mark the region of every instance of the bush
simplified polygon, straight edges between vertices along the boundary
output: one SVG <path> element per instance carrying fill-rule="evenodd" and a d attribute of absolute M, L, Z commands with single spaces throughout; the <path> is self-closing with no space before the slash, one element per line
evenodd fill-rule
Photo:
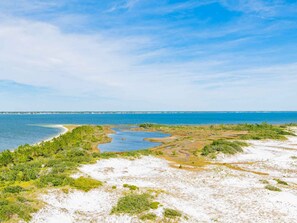
<path fill-rule="evenodd" d="M 164 211 L 164 217 L 171 218 L 181 217 L 183 215 L 178 211 L 173 209 L 165 208 Z"/>
<path fill-rule="evenodd" d="M 201 155 L 206 156 L 210 154 L 214 154 L 220 152 L 224 153 L 225 154 L 233 154 L 244 151 L 243 150 L 242 147 L 247 146 L 248 146 L 248 144 L 244 142 L 236 141 L 229 141 L 221 139 L 220 140 L 216 140 L 214 141 L 209 145 L 205 146 L 202 150 Z"/>
<path fill-rule="evenodd" d="M 142 123 L 144 124 L 140 124 L 139 127 L 144 128 L 149 128 L 154 126 L 154 124 L 148 123 Z"/>
<path fill-rule="evenodd" d="M 6 150 L 0 153 L 0 166 L 6 166 L 11 163 L 13 163 L 13 157 L 12 153 L 8 150 Z"/>
<path fill-rule="evenodd" d="M 153 202 L 150 204 L 150 208 L 153 209 L 158 209 L 160 203 L 158 202 Z"/>
<path fill-rule="evenodd" d="M 91 190 L 92 189 L 96 188 L 100 186 L 102 186 L 102 182 L 94 179 L 82 177 L 78 177 L 80 178 L 74 180 L 71 185 L 77 189 L 82 190 L 86 192 Z"/>
<path fill-rule="evenodd" d="M 56 187 L 59 186 L 70 185 L 72 183 L 73 179 L 68 177 L 64 175 L 60 175 L 48 174 L 50 175 L 41 176 L 37 182 L 37 186 L 42 187 L 52 186 Z"/>
<path fill-rule="evenodd" d="M 23 189 L 25 188 L 18 186 L 7 186 L 9 187 L 5 187 L 3 190 L 3 192 L 8 193 L 19 193 L 25 190 Z"/>
<path fill-rule="evenodd" d="M 0 222 L 9 220 L 14 216 L 18 216 L 18 217 L 27 221 L 28 221 L 31 219 L 31 215 L 30 214 L 35 211 L 36 211 L 35 209 L 25 204 L 18 202 L 6 202 L 6 203 L 1 205 L 0 210 Z"/>
<path fill-rule="evenodd" d="M 112 209 L 111 213 L 114 214 L 122 213 L 133 214 L 139 214 L 145 211 L 148 211 L 150 208 L 151 200 L 150 202 L 151 196 L 148 194 L 139 194 L 141 195 L 134 194 L 130 194 L 120 198 L 116 206 L 112 208 Z"/>

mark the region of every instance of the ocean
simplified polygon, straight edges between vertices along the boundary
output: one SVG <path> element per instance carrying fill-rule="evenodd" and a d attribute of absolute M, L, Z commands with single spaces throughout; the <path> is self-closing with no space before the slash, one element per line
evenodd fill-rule
<path fill-rule="evenodd" d="M 46 127 L 47 125 L 66 124 L 103 124 L 122 125 L 129 124 L 154 123 L 176 125 L 184 124 L 188 125 L 219 124 L 253 123 L 260 123 L 265 122 L 273 124 L 290 123 L 297 123 L 297 112 L 163 112 L 155 112 L 151 113 L 68 113 L 25 114 L 0 114 L 0 151 L 7 149 L 12 149 L 16 148 L 20 145 L 27 144 L 33 144 L 54 136 L 60 133 L 61 129 L 58 128 Z"/>

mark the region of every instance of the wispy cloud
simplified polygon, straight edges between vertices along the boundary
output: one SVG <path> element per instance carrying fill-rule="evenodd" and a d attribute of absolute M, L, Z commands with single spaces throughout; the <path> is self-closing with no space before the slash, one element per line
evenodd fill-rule
<path fill-rule="evenodd" d="M 28 106 L 24 103 L 16 108 L 5 100 L 11 94 L 6 88 L 23 90 L 38 89 L 38 95 L 27 95 L 24 101 L 45 99 L 51 109 L 102 110 L 234 110 L 272 109 L 278 106 L 291 110 L 297 107 L 291 102 L 296 102 L 296 78 L 297 46 L 294 41 L 297 34 L 294 29 L 297 25 L 291 4 L 286 4 L 282 1 L 271 1 L 271 5 L 261 0 L 251 1 L 209 0 L 180 2 L 135 0 L 125 1 L 103 1 L 97 4 L 90 0 L 82 1 L 75 1 L 70 6 L 68 1 L 53 1 L 46 3 L 37 0 L 34 6 L 27 0 L 20 1 L 16 0 L 8 3 L 0 2 L 0 40 L 1 44 L 0 61 L 0 76 L 2 91 L 8 93 L 0 99 L 0 107 L 9 106 L 18 109 Z M 281 95 L 272 100 L 266 98 L 273 94 Z M 257 103 L 258 98 L 266 103 Z M 13 95 L 14 101 L 21 100 Z M 291 12 L 285 16 L 285 12 Z"/>

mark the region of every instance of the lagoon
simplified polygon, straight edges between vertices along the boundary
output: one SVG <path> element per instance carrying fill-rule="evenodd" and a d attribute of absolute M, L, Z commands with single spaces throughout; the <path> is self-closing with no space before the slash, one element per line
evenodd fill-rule
<path fill-rule="evenodd" d="M 109 135 L 112 139 L 111 143 L 101 144 L 98 146 L 101 152 L 117 152 L 132 151 L 146 149 L 158 146 L 162 143 L 155 142 L 152 142 L 144 139 L 151 138 L 161 138 L 169 136 L 169 134 L 165 134 L 160 132 L 148 132 L 134 131 L 130 128 L 114 128 L 114 133 Z"/>

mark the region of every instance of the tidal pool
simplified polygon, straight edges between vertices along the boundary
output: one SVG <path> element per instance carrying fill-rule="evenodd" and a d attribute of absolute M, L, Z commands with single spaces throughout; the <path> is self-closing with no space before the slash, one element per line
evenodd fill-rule
<path fill-rule="evenodd" d="M 151 148 L 154 147 L 158 146 L 162 143 L 155 142 L 151 142 L 144 139 L 147 138 L 162 138 L 167 137 L 170 135 L 165 133 L 157 132 L 150 132 L 132 131 L 131 129 L 123 128 L 114 128 L 115 133 L 109 135 L 112 139 L 111 143 L 101 144 L 98 146 L 101 152 L 118 152 L 131 151 Z"/>

